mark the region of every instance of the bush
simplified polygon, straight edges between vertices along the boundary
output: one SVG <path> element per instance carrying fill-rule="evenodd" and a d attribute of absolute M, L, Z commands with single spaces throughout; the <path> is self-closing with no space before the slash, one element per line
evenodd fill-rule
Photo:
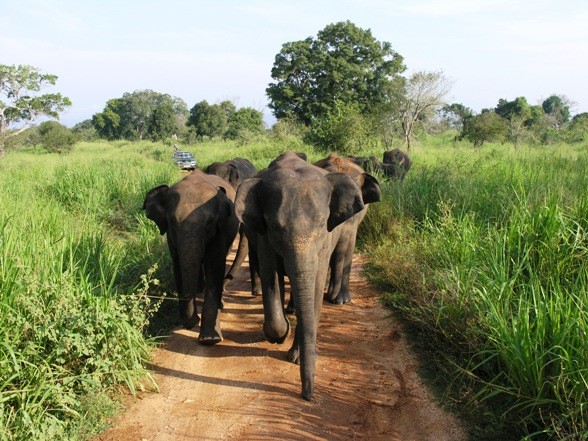
<path fill-rule="evenodd" d="M 378 142 L 377 138 L 370 122 L 367 118 L 360 113 L 358 105 L 338 102 L 333 111 L 329 112 L 326 116 L 319 118 L 313 120 L 305 137 L 306 142 L 313 144 L 322 150 L 329 152 L 335 151 L 344 155 L 349 155 L 356 154 L 367 148 L 375 146 Z"/>
<path fill-rule="evenodd" d="M 53 153 L 64 153 L 72 150 L 73 147 L 77 140 L 76 136 L 66 127 L 54 121 L 49 121 L 42 123 L 39 127 L 39 133 L 41 137 L 41 142 L 46 150 Z"/>

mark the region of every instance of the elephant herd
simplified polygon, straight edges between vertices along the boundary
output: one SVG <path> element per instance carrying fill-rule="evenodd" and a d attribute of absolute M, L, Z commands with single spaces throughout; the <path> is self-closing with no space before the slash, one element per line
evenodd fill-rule
<path fill-rule="evenodd" d="M 248 159 L 238 158 L 221 163 L 213 163 L 204 172 L 197 169 L 172 186 L 161 185 L 150 190 L 146 195 L 143 207 L 148 218 L 155 222 L 161 234 L 166 234 L 179 298 L 179 314 L 182 325 L 189 330 L 200 323 L 199 342 L 211 346 L 222 340 L 219 312 L 222 308 L 222 293 L 249 252 L 252 295 L 262 295 L 264 316 L 263 329 L 266 339 L 273 343 L 283 343 L 289 334 L 290 324 L 285 315 L 284 277 L 288 278 L 290 285 L 290 303 L 287 308 L 297 314 L 293 343 L 287 355 L 288 360 L 300 365 L 303 398 L 310 400 L 313 394 L 316 357 L 316 340 L 320 311 L 324 298 L 341 305 L 350 301 L 349 280 L 358 227 L 365 215 L 369 204 L 380 201 L 380 186 L 376 178 L 364 171 L 357 157 L 343 157 L 333 154 L 311 165 L 301 153 L 286 152 L 276 158 L 263 170 L 258 172 Z M 237 233 L 240 237 L 236 256 L 230 271 L 225 275 L 226 258 Z M 196 295 L 203 293 L 204 297 L 200 319 L 196 308 Z"/>

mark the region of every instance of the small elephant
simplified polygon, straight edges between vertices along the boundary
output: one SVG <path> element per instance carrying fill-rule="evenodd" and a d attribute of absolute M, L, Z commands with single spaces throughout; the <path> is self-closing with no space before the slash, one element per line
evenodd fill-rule
<path fill-rule="evenodd" d="M 297 321 L 294 342 L 288 353 L 288 360 L 300 364 L 303 398 L 310 400 L 313 394 L 316 357 L 316 337 L 329 258 L 336 244 L 335 229 L 365 208 L 361 190 L 346 173 L 332 173 L 308 163 L 292 152 L 286 152 L 274 161 L 271 166 L 241 184 L 237 191 L 235 206 L 238 219 L 257 234 L 264 312 L 263 330 L 266 337 L 271 343 L 283 343 L 289 332 L 289 323 L 284 314 L 283 303 L 278 280 L 279 265 L 283 262 L 284 270 L 290 281 L 291 291 L 296 307 Z"/>
<path fill-rule="evenodd" d="M 185 328 L 190 329 L 199 323 L 195 299 L 204 279 L 204 299 L 199 340 L 202 344 L 211 345 L 221 342 L 222 336 L 218 312 L 222 304 L 222 290 L 227 254 L 237 233 L 239 222 L 235 215 L 234 205 L 235 191 L 227 182 L 216 176 L 206 174 L 199 170 L 195 170 L 173 186 L 161 185 L 150 190 L 146 195 L 143 207 L 148 218 L 155 222 L 161 234 L 166 234 L 167 240 L 173 263 L 173 270 L 179 298 L 179 318 Z"/>
<path fill-rule="evenodd" d="M 406 175 L 411 168 L 412 162 L 408 154 L 398 149 L 394 149 L 383 153 L 383 161 L 381 165 L 384 175 L 393 179 L 403 180 Z"/>
<path fill-rule="evenodd" d="M 261 294 L 261 285 L 259 277 L 259 266 L 255 249 L 255 238 L 251 234 L 247 234 L 246 228 L 242 224 L 239 229 L 239 244 L 235 258 L 231 266 L 224 279 L 223 288 L 223 292 L 225 292 L 229 284 L 234 278 L 235 274 L 243 263 L 248 253 L 249 255 L 249 263 L 252 295 L 256 296 Z M 215 162 L 211 164 L 205 169 L 205 173 L 218 176 L 226 181 L 236 190 L 243 181 L 256 175 L 257 171 L 254 165 L 248 160 L 244 158 L 236 158 L 223 162 Z"/>
<path fill-rule="evenodd" d="M 355 248 L 358 227 L 367 213 L 368 204 L 381 201 L 381 192 L 379 182 L 350 159 L 333 154 L 314 163 L 318 167 L 322 168 L 330 172 L 337 172 L 344 173 L 351 177 L 360 189 L 365 208 L 340 225 L 335 233 L 338 235 L 336 245 L 330 258 L 330 276 L 326 296 L 329 301 L 336 304 L 345 304 L 351 301 L 349 286 L 353 256 Z"/>

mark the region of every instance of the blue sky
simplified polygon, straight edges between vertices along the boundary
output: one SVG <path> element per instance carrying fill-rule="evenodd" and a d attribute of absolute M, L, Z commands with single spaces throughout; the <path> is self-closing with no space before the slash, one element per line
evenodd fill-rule
<path fill-rule="evenodd" d="M 495 107 L 500 97 L 510 100 L 524 95 L 531 104 L 537 104 L 552 94 L 563 94 L 576 103 L 572 113 L 588 112 L 588 1 L 584 0 L 312 0 L 283 1 L 277 0 L 194 0 L 117 0 L 86 1 L 64 0 L 0 0 L 0 64 L 29 64 L 59 76 L 57 85 L 49 90 L 64 93 L 74 105 L 62 114 L 61 123 L 71 126 L 103 110 L 107 100 L 135 90 L 150 89 L 182 98 L 190 107 L 205 98 L 210 104 L 229 99 L 237 104 L 263 110 L 268 122 L 272 121 L 265 90 L 270 81 L 274 58 L 284 43 L 314 36 L 328 24 L 348 20 L 362 28 L 371 30 L 376 40 L 389 42 L 404 58 L 409 73 L 418 70 L 442 70 L 453 82 L 448 102 L 459 102 L 479 112 L 484 107 Z"/>

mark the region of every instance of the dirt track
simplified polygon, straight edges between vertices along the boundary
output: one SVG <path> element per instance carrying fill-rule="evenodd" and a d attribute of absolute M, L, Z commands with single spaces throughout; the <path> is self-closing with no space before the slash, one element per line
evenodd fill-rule
<path fill-rule="evenodd" d="M 360 276 L 360 264 L 356 262 L 351 284 L 353 300 L 350 305 L 338 306 L 325 303 L 322 309 L 318 340 L 319 357 L 316 372 L 315 395 L 310 403 L 300 397 L 299 367 L 285 360 L 286 351 L 290 347 L 292 336 L 282 345 L 272 345 L 263 338 L 261 298 L 250 296 L 246 267 L 242 269 L 224 297 L 224 308 L 221 317 L 224 341 L 212 348 L 197 344 L 197 332 L 176 328 L 163 347 L 155 351 L 151 369 L 160 389 L 160 393 L 145 393 L 131 403 L 112 429 L 98 437 L 96 441 L 150 441 L 234 439 L 241 440 L 323 440 L 456 441 L 467 439 L 457 420 L 437 407 L 417 376 L 415 358 L 410 352 L 399 326 L 390 318 L 377 300 L 377 294 Z"/>

